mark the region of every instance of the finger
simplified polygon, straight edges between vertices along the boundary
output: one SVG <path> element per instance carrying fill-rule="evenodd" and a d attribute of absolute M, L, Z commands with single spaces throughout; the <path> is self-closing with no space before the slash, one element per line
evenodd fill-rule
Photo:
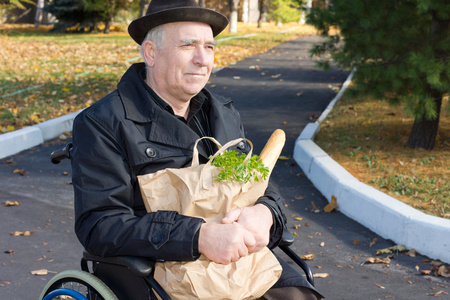
<path fill-rule="evenodd" d="M 253 249 L 256 245 L 256 241 L 254 237 L 249 231 L 245 230 L 244 237 L 244 242 L 248 249 Z"/>
<path fill-rule="evenodd" d="M 224 217 L 222 219 L 222 223 L 225 224 L 230 224 L 237 221 L 238 220 L 242 210 L 243 209 L 237 208 L 226 213 Z"/>
<path fill-rule="evenodd" d="M 247 256 L 249 252 L 249 250 L 245 244 L 241 244 L 239 248 L 238 249 L 239 256 L 242 257 Z"/>

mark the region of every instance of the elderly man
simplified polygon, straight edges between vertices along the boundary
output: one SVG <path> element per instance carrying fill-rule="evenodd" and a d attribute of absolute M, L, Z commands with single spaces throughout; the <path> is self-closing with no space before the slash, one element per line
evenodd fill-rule
<path fill-rule="evenodd" d="M 215 11 L 200 8 L 194 0 L 152 0 L 146 15 L 132 22 L 129 27 L 130 36 L 140 45 L 145 63 L 134 64 L 123 76 L 116 90 L 79 114 L 74 122 L 73 137 L 74 150 L 72 154 L 73 182 L 75 194 L 76 232 L 79 239 L 88 252 L 103 256 L 131 255 L 171 261 L 185 261 L 196 260 L 202 254 L 216 262 L 226 264 L 266 247 L 275 247 L 280 240 L 285 222 L 282 199 L 270 184 L 264 196 L 257 200 L 255 206 L 229 212 L 221 223 L 205 222 L 199 218 L 184 216 L 172 211 L 162 211 L 146 213 L 136 176 L 153 172 L 166 168 L 182 168 L 190 165 L 194 142 L 200 137 L 213 135 L 221 144 L 245 135 L 238 113 L 229 101 L 222 97 L 211 93 L 205 87 L 212 70 L 216 43 L 213 38 L 229 24 L 227 18 Z M 280 295 L 288 299 L 316 299 L 317 291 L 292 269 L 283 263 L 283 273 L 278 283 L 265 294 L 264 299 L 279 299 Z M 217 149 L 215 145 L 205 140 L 199 148 L 203 164 Z M 248 152 L 248 145 L 241 143 L 236 148 L 241 152 Z"/>

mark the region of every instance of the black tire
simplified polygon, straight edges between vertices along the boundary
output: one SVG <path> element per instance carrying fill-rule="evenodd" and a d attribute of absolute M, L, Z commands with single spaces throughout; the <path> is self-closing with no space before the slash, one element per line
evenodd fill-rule
<path fill-rule="evenodd" d="M 60 273 L 56 275 L 47 283 L 40 296 L 39 300 L 41 300 L 48 294 L 53 291 L 58 289 L 63 288 L 74 290 L 78 292 L 88 299 L 118 300 L 114 293 L 99 279 L 90 273 L 78 270 L 68 270 Z"/>

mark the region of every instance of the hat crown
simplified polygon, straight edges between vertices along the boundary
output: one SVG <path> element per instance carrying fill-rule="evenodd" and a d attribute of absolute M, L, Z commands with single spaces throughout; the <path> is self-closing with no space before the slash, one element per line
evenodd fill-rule
<path fill-rule="evenodd" d="M 183 8 L 189 7 L 196 8 L 201 8 L 195 0 L 152 0 L 149 5 L 147 10 L 146 15 L 151 14 L 170 9 Z"/>

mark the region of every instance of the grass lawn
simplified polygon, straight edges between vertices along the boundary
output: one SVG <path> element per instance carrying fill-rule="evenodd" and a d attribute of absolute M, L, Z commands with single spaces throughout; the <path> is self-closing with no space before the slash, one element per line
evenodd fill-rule
<path fill-rule="evenodd" d="M 81 34 L 63 34 L 49 32 L 49 28 L 36 29 L 30 26 L 9 27 L 9 26 L 0 27 L 0 98 L 0 134 L 31 125 L 75 111 L 90 105 L 112 91 L 123 74 L 132 63 L 141 61 L 138 45 L 124 32 Z M 266 23 L 259 29 L 256 25 L 239 23 L 237 33 L 231 34 L 226 30 L 217 37 L 219 43 L 216 54 L 214 68 L 219 68 L 267 50 L 287 40 L 306 34 L 315 34 L 315 29 L 310 26 L 302 26 L 294 22 L 278 27 L 271 23 Z M 258 34 L 251 37 L 219 41 L 224 38 L 252 34 Z M 28 91 L 15 94 L 18 90 L 29 89 Z"/>
<path fill-rule="evenodd" d="M 428 214 L 450 219 L 450 113 L 448 109 L 448 98 L 444 99 L 440 120 L 439 131 L 434 150 L 430 151 L 410 149 L 406 145 L 414 119 L 405 113 L 401 107 L 390 106 L 387 102 L 373 99 L 351 98 L 344 96 L 336 105 L 321 126 L 319 133 L 316 135 L 315 142 L 335 160 L 360 181 L 372 186 Z"/>

